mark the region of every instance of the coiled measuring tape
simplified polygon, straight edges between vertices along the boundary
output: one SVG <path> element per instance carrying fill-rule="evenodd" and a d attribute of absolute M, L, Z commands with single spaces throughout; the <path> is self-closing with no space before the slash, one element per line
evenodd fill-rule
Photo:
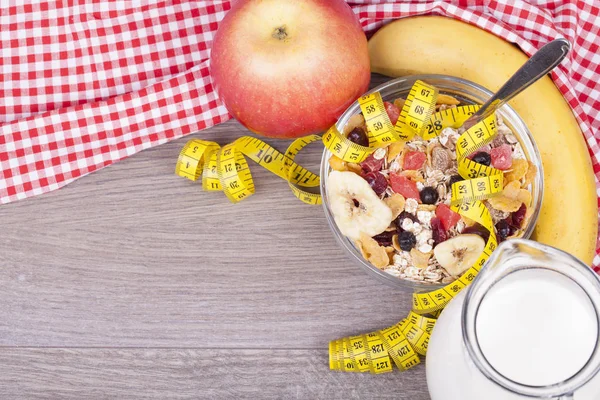
<path fill-rule="evenodd" d="M 304 168 L 294 161 L 297 154 L 309 144 L 321 140 L 320 136 L 312 135 L 294 140 L 284 154 L 278 151 L 261 140 L 247 136 L 242 137 L 221 148 L 218 144 L 214 142 L 196 139 L 190 140 L 181 151 L 176 166 L 176 174 L 194 181 L 202 177 L 202 186 L 205 191 L 223 191 L 231 202 L 236 203 L 246 198 L 254 193 L 254 184 L 245 156 L 288 182 L 293 194 L 302 201 L 308 204 L 321 204 L 320 194 L 307 191 L 303 188 L 319 187 L 320 181 L 319 176 Z"/>
<path fill-rule="evenodd" d="M 497 246 L 497 240 L 491 215 L 482 200 L 503 191 L 503 176 L 502 171 L 469 160 L 467 156 L 492 141 L 497 133 L 495 116 L 492 115 L 468 129 L 458 139 L 456 145 L 458 172 L 465 179 L 452 185 L 452 210 L 480 224 L 490 233 L 482 253 L 474 264 L 455 281 L 435 291 L 413 294 L 413 308 L 408 317 L 392 327 L 365 335 L 331 341 L 329 346 L 330 368 L 336 370 L 359 372 L 383 373 L 392 371 L 389 361 L 390 357 L 401 371 L 420 363 L 420 356 L 426 355 L 428 343 L 437 317 L 450 300 L 471 283 Z M 430 139 L 441 134 L 444 128 L 449 127 L 457 128 L 477 110 L 478 106 L 464 106 L 438 112 L 414 130 L 424 138 Z M 368 336 L 381 340 L 370 347 L 365 338 Z M 387 118 L 386 114 L 370 117 L 378 121 Z M 353 347 L 357 343 L 361 343 L 360 351 L 355 351 Z M 337 156 L 343 159 L 344 152 Z M 381 353 L 382 347 L 388 355 Z M 399 354 L 398 348 L 403 349 Z"/>

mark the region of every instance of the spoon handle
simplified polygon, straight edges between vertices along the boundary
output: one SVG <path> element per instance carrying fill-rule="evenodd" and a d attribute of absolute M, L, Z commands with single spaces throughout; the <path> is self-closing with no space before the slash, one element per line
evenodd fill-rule
<path fill-rule="evenodd" d="M 494 112 L 500 107 L 539 79 L 543 77 L 561 62 L 570 50 L 570 44 L 565 38 L 559 38 L 548 43 L 538 50 L 484 105 L 463 124 L 463 128 L 467 129 Z"/>

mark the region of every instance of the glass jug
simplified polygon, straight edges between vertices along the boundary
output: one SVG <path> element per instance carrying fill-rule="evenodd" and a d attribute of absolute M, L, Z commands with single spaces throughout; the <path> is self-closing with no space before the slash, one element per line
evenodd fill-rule
<path fill-rule="evenodd" d="M 600 279 L 590 268 L 574 257 L 557 249 L 528 240 L 514 239 L 500 244 L 472 284 L 451 301 L 441 314 L 432 333 L 426 360 L 427 383 L 432 400 L 518 400 L 535 398 L 548 399 L 600 400 L 600 346 L 598 339 L 600 328 Z"/>

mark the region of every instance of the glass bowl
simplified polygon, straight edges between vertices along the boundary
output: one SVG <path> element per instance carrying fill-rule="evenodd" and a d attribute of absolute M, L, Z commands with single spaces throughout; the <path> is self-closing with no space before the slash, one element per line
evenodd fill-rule
<path fill-rule="evenodd" d="M 428 75 L 415 75 L 394 79 L 372 89 L 369 93 L 379 91 L 384 101 L 391 101 L 400 97 L 405 98 L 415 81 L 420 80 L 432 85 L 438 89 L 439 93 L 453 96 L 460 100 L 462 104 L 482 104 L 492 96 L 492 92 L 473 82 L 455 77 L 444 75 L 426 74 Z M 445 286 L 445 284 L 436 284 L 415 282 L 393 276 L 377 268 L 364 259 L 352 241 L 342 234 L 336 224 L 328 204 L 327 189 L 327 176 L 331 170 L 328 161 L 332 154 L 326 148 L 322 157 L 320 169 L 321 179 L 321 191 L 326 219 L 339 244 L 355 263 L 371 275 L 383 282 L 408 291 L 419 291 L 432 290 Z M 539 213 L 543 196 L 543 169 L 539 152 L 532 135 L 525 124 L 512 107 L 504 105 L 496 112 L 503 118 L 504 122 L 513 132 L 519 141 L 527 159 L 537 166 L 538 172 L 531 186 L 532 200 L 532 214 L 524 230 L 522 238 L 529 238 L 533 232 Z M 337 129 L 341 132 L 351 116 L 361 112 L 358 102 L 354 102 L 341 116 L 336 124 Z"/>

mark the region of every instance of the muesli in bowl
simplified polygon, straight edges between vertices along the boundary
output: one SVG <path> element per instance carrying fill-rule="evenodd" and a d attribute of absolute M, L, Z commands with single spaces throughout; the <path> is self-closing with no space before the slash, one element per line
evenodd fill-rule
<path fill-rule="evenodd" d="M 458 173 L 456 145 L 462 129 L 444 128 L 438 136 L 428 140 L 416 136 L 408 142 L 396 142 L 378 149 L 359 164 L 346 162 L 329 153 L 326 161 L 328 165 L 325 187 L 326 208 L 333 218 L 336 229 L 359 250 L 362 260 L 389 277 L 424 285 L 444 285 L 452 282 L 473 265 L 483 250 L 490 233 L 482 226 L 450 209 L 452 184 L 464 180 Z M 502 193 L 483 201 L 492 216 L 497 242 L 514 237 L 529 236 L 539 207 L 541 173 L 537 151 L 531 141 L 525 150 L 518 132 L 506 123 L 502 113 L 497 113 L 498 133 L 492 142 L 468 156 L 472 161 L 504 171 L 504 189 Z M 350 141 L 368 146 L 367 128 L 359 108 L 337 127 Z M 433 85 L 440 89 L 435 111 L 455 108 L 475 102 L 459 91 L 444 90 L 435 79 L 416 77 Z M 382 90 L 387 113 L 393 124 L 397 120 L 403 105 L 405 96 L 396 92 L 386 96 Z M 450 78 L 452 84 L 457 78 Z"/>

